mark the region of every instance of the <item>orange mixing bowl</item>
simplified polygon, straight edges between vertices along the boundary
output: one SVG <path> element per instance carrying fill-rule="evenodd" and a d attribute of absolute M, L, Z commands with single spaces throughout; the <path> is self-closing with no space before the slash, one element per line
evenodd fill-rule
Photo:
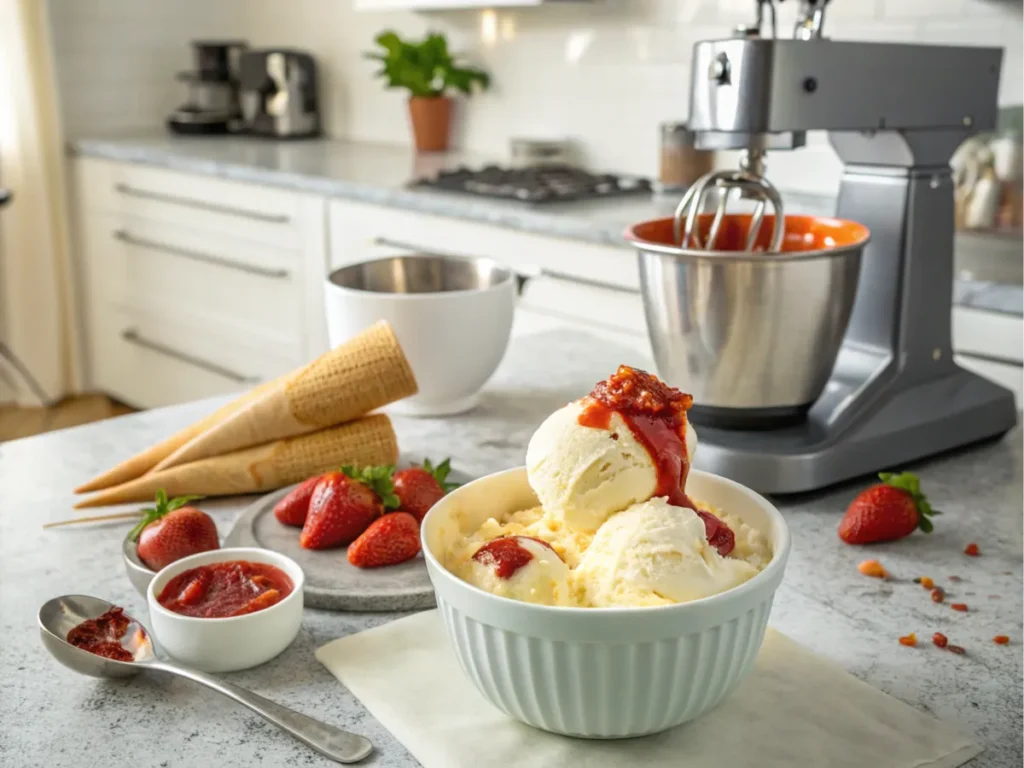
<path fill-rule="evenodd" d="M 818 254 L 829 250 L 863 246 L 869 238 L 869 229 L 858 223 L 842 219 L 804 215 L 787 215 L 781 254 Z M 667 217 L 638 223 L 627 230 L 625 238 L 641 247 L 659 246 L 685 251 L 703 251 L 703 249 L 681 248 L 673 235 L 674 219 Z M 752 214 L 728 214 L 723 218 L 713 252 L 742 255 L 752 218 Z M 775 219 L 774 215 L 766 215 L 753 248 L 762 256 L 770 243 Z M 713 212 L 698 215 L 697 231 L 702 242 L 706 238 L 714 216 Z M 650 250 L 663 250 L 655 247 Z"/>

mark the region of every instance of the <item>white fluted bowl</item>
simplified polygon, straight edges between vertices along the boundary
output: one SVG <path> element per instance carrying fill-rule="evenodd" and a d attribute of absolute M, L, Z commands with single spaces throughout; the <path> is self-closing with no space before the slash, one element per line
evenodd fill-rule
<path fill-rule="evenodd" d="M 445 553 L 455 539 L 475 529 L 483 520 L 538 505 L 523 467 L 482 477 L 454 491 L 431 509 L 422 525 L 423 550 L 444 626 L 464 673 L 490 702 L 517 720 L 551 732 L 586 738 L 623 738 L 655 733 L 694 719 L 718 704 L 750 672 L 764 635 L 775 591 L 781 583 L 790 547 L 789 531 L 780 513 L 764 498 L 732 480 L 691 469 L 686 488 L 689 495 L 739 518 L 764 533 L 772 545 L 773 558 L 761 573 L 733 590 L 694 602 L 660 607 L 592 609 L 539 606 L 492 595 L 461 580 L 444 567 Z"/>

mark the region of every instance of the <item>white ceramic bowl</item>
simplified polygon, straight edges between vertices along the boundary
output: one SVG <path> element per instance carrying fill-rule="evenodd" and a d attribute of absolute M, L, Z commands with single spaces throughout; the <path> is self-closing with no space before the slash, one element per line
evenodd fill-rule
<path fill-rule="evenodd" d="M 423 550 L 444 626 L 464 672 L 486 698 L 513 718 L 548 731 L 587 738 L 622 738 L 656 733 L 701 716 L 727 696 L 750 670 L 762 642 L 775 591 L 781 582 L 790 547 L 789 532 L 781 514 L 763 497 L 733 481 L 694 469 L 688 474 L 687 493 L 735 516 L 766 534 L 773 548 L 773 559 L 760 574 L 735 589 L 705 599 L 665 607 L 592 609 L 539 606 L 492 595 L 459 579 L 442 565 L 449 542 L 461 535 L 459 518 L 471 529 L 487 518 L 538 504 L 522 467 L 483 477 L 452 492 L 430 510 L 422 525 Z"/>
<path fill-rule="evenodd" d="M 131 531 L 123 539 L 122 550 L 122 558 L 128 578 L 139 593 L 145 598 L 148 587 L 156 573 L 142 562 L 137 553 L 137 542 L 131 538 Z"/>
<path fill-rule="evenodd" d="M 350 264 L 331 273 L 325 286 L 325 302 L 330 346 L 335 347 L 382 318 L 390 323 L 409 361 L 418 384 L 419 393 L 389 406 L 389 410 L 415 416 L 438 416 L 465 412 L 477 405 L 479 391 L 495 371 L 507 347 L 513 319 L 516 284 L 513 273 L 489 260 L 414 254 Z"/>
<path fill-rule="evenodd" d="M 286 649 L 297 635 L 302 623 L 304 575 L 299 565 L 291 559 L 276 552 L 258 548 L 225 548 L 193 555 L 172 563 L 157 573 L 148 586 L 147 593 L 151 629 L 159 647 L 181 662 L 206 672 L 228 672 L 250 668 L 270 660 Z M 169 611 L 158 602 L 157 597 L 171 579 L 182 572 L 202 565 L 240 560 L 268 564 L 281 569 L 293 582 L 294 590 L 281 601 L 265 609 L 240 616 L 224 618 L 199 618 L 186 616 Z"/>

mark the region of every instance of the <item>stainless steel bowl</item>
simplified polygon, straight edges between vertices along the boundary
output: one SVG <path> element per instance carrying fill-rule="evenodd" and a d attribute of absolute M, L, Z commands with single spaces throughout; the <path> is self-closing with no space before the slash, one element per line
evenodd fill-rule
<path fill-rule="evenodd" d="M 693 421 L 728 428 L 768 428 L 800 420 L 822 391 L 830 375 L 845 332 L 855 298 L 863 249 L 869 237 L 866 227 L 834 219 L 816 219 L 813 223 L 827 231 L 815 230 L 813 242 L 805 230 L 790 235 L 790 220 L 810 217 L 787 217 L 787 243 L 781 253 L 753 253 L 684 249 L 673 245 L 669 219 L 637 225 L 626 234 L 639 251 L 640 280 L 648 331 L 658 372 L 666 381 L 694 395 Z M 826 233 L 834 225 L 836 238 Z M 832 245 L 814 247 L 817 241 Z"/>
<path fill-rule="evenodd" d="M 439 293 L 458 291 L 476 291 L 496 287 L 513 279 L 511 271 L 488 259 L 420 254 L 405 255 L 368 261 L 343 267 L 331 273 L 330 282 L 338 286 L 355 290 L 383 293 L 416 294 Z"/>

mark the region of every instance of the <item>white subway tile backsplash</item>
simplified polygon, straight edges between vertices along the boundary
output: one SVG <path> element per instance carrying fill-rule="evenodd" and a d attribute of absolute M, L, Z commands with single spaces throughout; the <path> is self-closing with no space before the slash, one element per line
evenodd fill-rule
<path fill-rule="evenodd" d="M 968 7 L 975 4 L 975 0 L 883 0 L 882 14 L 885 18 L 892 19 L 907 18 L 936 19 L 944 17 L 957 17 L 962 16 L 968 12 Z"/>
<path fill-rule="evenodd" d="M 389 27 L 412 36 L 435 28 L 447 34 L 454 46 L 493 74 L 493 91 L 458 103 L 457 136 L 463 148 L 504 157 L 511 135 L 561 135 L 578 139 L 589 162 L 599 168 L 644 173 L 655 172 L 658 121 L 686 118 L 692 42 L 728 34 L 736 24 L 753 21 L 755 0 L 598 0 L 495 11 L 497 35 L 482 33 L 482 11 L 359 13 L 347 0 L 49 0 L 65 121 L 72 135 L 125 126 L 160 125 L 168 111 L 185 99 L 185 91 L 172 75 L 190 63 L 189 40 L 205 36 L 245 37 L 254 45 L 294 46 L 312 51 L 320 62 L 323 122 L 329 135 L 405 144 L 409 139 L 404 95 L 386 90 L 371 77 L 375 66 L 362 57 L 376 33 Z M 1022 102 L 1022 8 L 1020 0 L 834 0 L 829 4 L 825 34 L 841 39 L 1000 45 L 1006 48 L 1000 98 L 1003 103 Z M 820 190 L 834 189 L 840 167 L 830 148 L 817 136 L 814 147 L 770 157 L 769 170 L 782 186 Z M 786 1 L 779 8 L 779 34 L 790 34 L 799 3 Z"/>

